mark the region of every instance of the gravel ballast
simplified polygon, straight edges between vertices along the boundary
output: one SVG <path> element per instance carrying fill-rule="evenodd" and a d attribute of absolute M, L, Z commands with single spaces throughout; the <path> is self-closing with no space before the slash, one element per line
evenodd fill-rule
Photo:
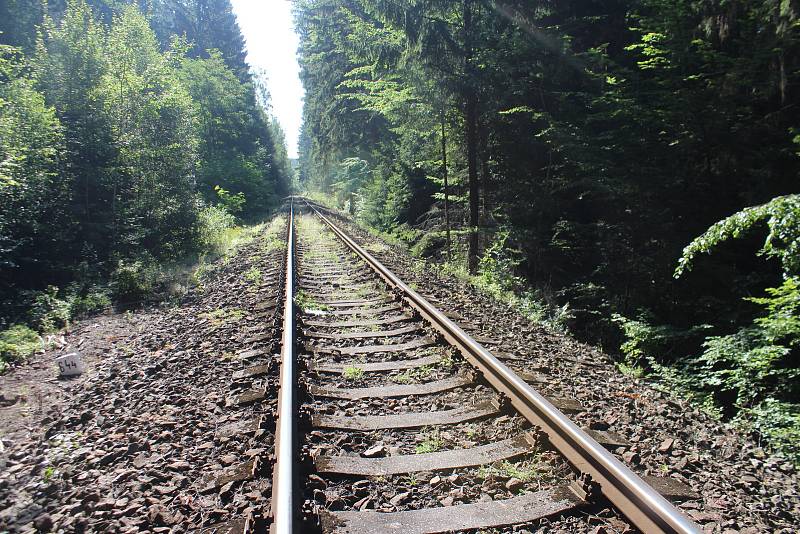
<path fill-rule="evenodd" d="M 272 423 L 259 430 L 254 425 L 274 404 L 273 376 L 260 374 L 237 379 L 234 373 L 255 365 L 269 363 L 279 340 L 273 323 L 276 307 L 265 306 L 280 296 L 284 249 L 274 246 L 274 238 L 283 241 L 285 221 L 281 218 L 240 248 L 232 257 L 219 261 L 177 306 L 89 320 L 65 331 L 63 347 L 37 358 L 46 377 L 56 376 L 52 360 L 87 339 L 80 347 L 88 366 L 83 376 L 65 381 L 58 402 L 45 402 L 19 423 L 8 422 L 2 436 L 5 466 L 0 476 L 0 531 L 19 532 L 35 531 L 152 532 L 227 531 L 241 527 L 250 512 L 263 510 L 268 504 L 271 481 L 265 458 L 272 452 Z M 24 396 L 2 410 L 4 419 L 27 402 Z M 256 402 L 246 402 L 248 392 L 256 392 Z M 11 382 L 21 369 L 1 378 Z"/>
<path fill-rule="evenodd" d="M 506 304 L 497 301 L 466 283 L 443 274 L 430 266 L 421 267 L 420 262 L 399 247 L 388 244 L 340 215 L 332 213 L 340 226 L 386 266 L 436 306 L 452 315 L 461 326 L 493 352 L 516 357 L 507 361 L 516 370 L 530 372 L 548 382 L 536 385 L 544 394 L 578 399 L 587 410 L 572 417 L 578 424 L 598 430 L 609 430 L 620 434 L 634 445 L 617 455 L 638 474 L 674 478 L 685 483 L 702 497 L 677 504 L 680 508 L 706 532 L 731 534 L 773 532 L 788 534 L 800 530 L 800 487 L 796 468 L 788 459 L 768 452 L 750 437 L 740 434 L 691 405 L 677 395 L 657 389 L 653 383 L 621 374 L 609 357 L 596 348 L 534 323 Z M 613 518 L 586 517 L 577 521 L 573 518 L 545 522 L 540 526 L 547 531 L 587 532 L 624 530 L 624 524 Z"/>

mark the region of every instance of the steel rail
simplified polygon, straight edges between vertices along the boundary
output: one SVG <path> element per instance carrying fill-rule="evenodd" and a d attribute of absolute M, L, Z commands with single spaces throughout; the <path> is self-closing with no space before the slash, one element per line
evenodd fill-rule
<path fill-rule="evenodd" d="M 700 529 L 666 499 L 581 429 L 515 373 L 424 298 L 406 284 L 334 224 L 310 203 L 306 203 L 346 245 L 366 262 L 392 287 L 399 291 L 406 302 L 419 311 L 446 340 L 458 348 L 468 361 L 477 368 L 494 388 L 507 397 L 513 407 L 532 424 L 545 433 L 550 442 L 570 463 L 580 473 L 590 475 L 593 482 L 598 484 L 603 494 L 634 526 L 646 533 L 699 533 Z"/>
<path fill-rule="evenodd" d="M 277 420 L 275 439 L 275 462 L 273 472 L 273 488 L 271 504 L 272 525 L 271 534 L 294 534 L 294 461 L 295 443 L 294 434 L 295 420 L 294 416 L 295 364 L 294 344 L 295 340 L 294 285 L 294 252 L 295 246 L 293 200 L 290 200 L 285 271 L 285 289 L 283 313 L 283 324 Z"/>

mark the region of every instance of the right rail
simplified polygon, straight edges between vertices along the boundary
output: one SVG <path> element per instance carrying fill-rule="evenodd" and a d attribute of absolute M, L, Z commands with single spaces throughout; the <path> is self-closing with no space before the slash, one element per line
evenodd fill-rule
<path fill-rule="evenodd" d="M 459 350 L 496 390 L 506 396 L 512 405 L 525 419 L 545 433 L 553 446 L 583 475 L 589 475 L 591 479 L 584 478 L 585 483 L 597 483 L 605 497 L 638 528 L 645 533 L 696 533 L 700 530 L 678 509 L 573 422 L 509 368 L 440 311 L 405 283 L 327 218 L 312 204 L 308 203 L 325 224 L 354 252 L 378 273 L 383 280 L 402 295 L 403 299 Z"/>

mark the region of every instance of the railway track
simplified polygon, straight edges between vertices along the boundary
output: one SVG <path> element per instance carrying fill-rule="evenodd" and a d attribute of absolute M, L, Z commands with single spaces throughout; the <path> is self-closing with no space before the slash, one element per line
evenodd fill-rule
<path fill-rule="evenodd" d="M 282 341 L 271 516 L 273 533 L 307 532 L 354 533 L 379 532 L 423 533 L 482 530 L 534 524 L 550 516 L 569 515 L 608 502 L 641 532 L 696 532 L 700 531 L 667 498 L 689 497 L 692 491 L 669 479 L 641 479 L 614 456 L 630 444 L 616 434 L 579 428 L 567 415 L 583 408 L 573 399 L 542 396 L 529 383 L 537 378 L 516 373 L 357 244 L 317 206 L 297 198 L 289 209 Z"/>

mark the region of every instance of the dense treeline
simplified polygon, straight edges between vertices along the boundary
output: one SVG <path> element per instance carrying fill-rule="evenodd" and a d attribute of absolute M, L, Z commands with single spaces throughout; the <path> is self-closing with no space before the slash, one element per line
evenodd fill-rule
<path fill-rule="evenodd" d="M 238 220 L 253 220 L 266 213 L 288 190 L 291 172 L 281 130 L 268 114 L 268 96 L 261 80 L 254 79 L 244 61 L 244 43 L 228 0 L 168 0 L 141 2 L 8 0 L 0 5 L 0 244 L 0 327 L 26 322 L 43 331 L 58 325 L 72 314 L 108 303 L 113 294 L 127 300 L 140 298 L 160 266 L 182 262 L 213 249 L 222 234 Z"/>
<path fill-rule="evenodd" d="M 798 374 L 800 205 L 797 195 L 800 166 L 800 8 L 795 0 L 678 1 L 638 0 L 628 2 L 479 0 L 299 0 L 295 15 L 301 38 L 301 66 L 306 92 L 299 172 L 306 186 L 332 195 L 369 224 L 407 239 L 415 251 L 466 265 L 483 284 L 540 314 L 542 300 L 559 313 L 550 318 L 590 341 L 622 348 L 628 372 L 658 374 L 704 399 L 708 408 L 756 427 L 794 455 L 800 430 Z"/>

